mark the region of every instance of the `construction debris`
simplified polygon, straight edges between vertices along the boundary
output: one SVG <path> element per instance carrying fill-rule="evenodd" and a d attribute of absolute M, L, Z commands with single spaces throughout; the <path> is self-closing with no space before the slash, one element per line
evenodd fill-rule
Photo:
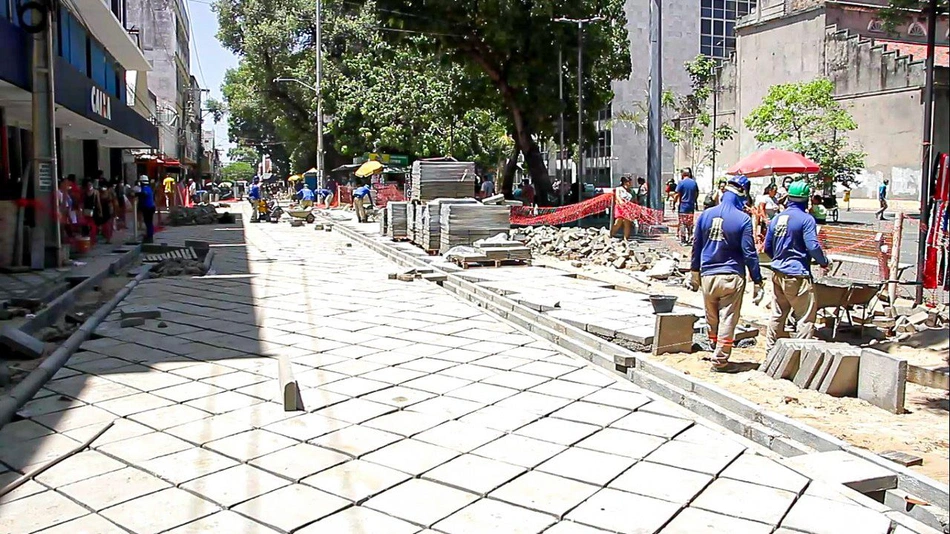
<path fill-rule="evenodd" d="M 157 264 L 150 272 L 150 278 L 157 278 L 175 276 L 204 276 L 208 271 L 207 267 L 201 262 L 188 259 L 166 259 Z"/>
<path fill-rule="evenodd" d="M 199 205 L 192 207 L 175 206 L 171 208 L 168 215 L 169 219 L 169 224 L 173 226 L 196 225 L 217 224 L 220 218 L 213 205 Z"/>
<path fill-rule="evenodd" d="M 45 344 L 38 339 L 17 329 L 9 327 L 5 327 L 0 333 L 0 345 L 7 349 L 5 358 L 14 359 L 35 359 L 41 357 L 45 351 Z"/>
<path fill-rule="evenodd" d="M 660 252 L 652 248 L 633 242 L 628 242 L 612 239 L 607 228 L 559 228 L 547 226 L 523 228 L 519 231 L 522 237 L 535 254 L 551 256 L 556 258 L 581 264 L 608 265 L 618 269 L 645 271 L 654 266 L 661 258 Z M 668 259 L 661 272 L 657 270 L 657 278 L 668 278 L 678 272 L 680 263 L 684 260 L 678 252 L 662 252 L 663 256 Z"/>

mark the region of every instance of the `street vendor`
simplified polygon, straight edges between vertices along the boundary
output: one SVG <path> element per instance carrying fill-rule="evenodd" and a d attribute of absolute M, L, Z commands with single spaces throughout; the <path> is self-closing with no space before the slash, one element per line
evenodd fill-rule
<path fill-rule="evenodd" d="M 687 284 L 692 292 L 702 288 L 709 339 L 714 348 L 712 356 L 714 372 L 735 372 L 739 370 L 729 359 L 733 348 L 735 331 L 738 324 L 746 281 L 745 273 L 747 269 L 754 283 L 753 302 L 757 305 L 765 295 L 758 257 L 753 238 L 751 218 L 743 209 L 749 179 L 740 175 L 729 179 L 720 205 L 703 211 L 696 224 L 691 261 L 691 276 Z"/>
<path fill-rule="evenodd" d="M 309 187 L 305 182 L 301 189 L 296 193 L 296 197 L 300 200 L 300 207 L 306 209 L 312 208 L 315 196 L 313 191 Z"/>
<path fill-rule="evenodd" d="M 357 215 L 358 222 L 368 222 L 368 219 L 365 208 L 365 203 L 372 203 L 372 188 L 368 185 L 364 185 L 354 190 L 352 203 Z"/>
<path fill-rule="evenodd" d="M 810 190 L 806 182 L 801 181 L 790 184 L 788 191 L 788 207 L 774 218 L 769 225 L 765 240 L 765 252 L 772 260 L 773 299 L 767 334 L 766 352 L 770 352 L 777 339 L 788 337 L 785 327 L 788 317 L 791 313 L 797 319 L 795 339 L 808 339 L 813 337 L 817 306 L 810 265 L 812 258 L 824 269 L 830 264 L 818 241 L 816 221 L 807 211 Z"/>

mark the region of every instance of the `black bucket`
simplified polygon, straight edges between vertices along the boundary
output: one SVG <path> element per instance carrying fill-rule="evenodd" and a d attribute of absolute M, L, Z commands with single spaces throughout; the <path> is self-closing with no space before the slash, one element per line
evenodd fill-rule
<path fill-rule="evenodd" d="M 660 295 L 650 295 L 649 299 L 653 307 L 655 313 L 669 313 L 673 311 L 677 298 L 676 296 Z"/>

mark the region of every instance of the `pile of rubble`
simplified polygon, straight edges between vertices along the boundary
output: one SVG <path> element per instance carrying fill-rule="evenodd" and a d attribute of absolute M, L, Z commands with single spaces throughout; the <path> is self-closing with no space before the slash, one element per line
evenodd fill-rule
<path fill-rule="evenodd" d="M 153 267 L 150 272 L 150 278 L 155 278 L 175 276 L 204 276 L 208 271 L 207 267 L 201 262 L 189 259 L 167 259 L 160 262 Z"/>
<path fill-rule="evenodd" d="M 611 238 L 606 228 L 559 228 L 547 226 L 522 228 L 519 232 L 521 238 L 536 254 L 550 256 L 578 264 L 609 265 L 615 268 L 640 271 L 649 270 L 662 259 L 672 260 L 673 266 L 684 259 L 676 252 L 660 252 L 653 248 L 633 242 L 627 242 Z"/>
<path fill-rule="evenodd" d="M 216 210 L 215 206 L 205 204 L 192 207 L 184 207 L 180 206 L 172 207 L 169 213 L 169 223 L 173 226 L 215 224 L 219 222 L 219 216 Z"/>

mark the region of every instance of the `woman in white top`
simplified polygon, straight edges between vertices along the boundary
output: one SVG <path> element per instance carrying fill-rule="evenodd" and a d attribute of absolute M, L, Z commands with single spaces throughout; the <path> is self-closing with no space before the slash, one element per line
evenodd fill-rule
<path fill-rule="evenodd" d="M 632 221 L 626 219 L 620 218 L 616 216 L 617 207 L 622 204 L 632 202 L 633 198 L 632 190 L 632 178 L 626 175 L 621 178 L 621 185 L 614 189 L 614 215 L 615 219 L 610 231 L 611 238 L 615 234 L 618 229 L 623 228 L 623 236 L 624 240 L 628 240 L 632 229 Z"/>

